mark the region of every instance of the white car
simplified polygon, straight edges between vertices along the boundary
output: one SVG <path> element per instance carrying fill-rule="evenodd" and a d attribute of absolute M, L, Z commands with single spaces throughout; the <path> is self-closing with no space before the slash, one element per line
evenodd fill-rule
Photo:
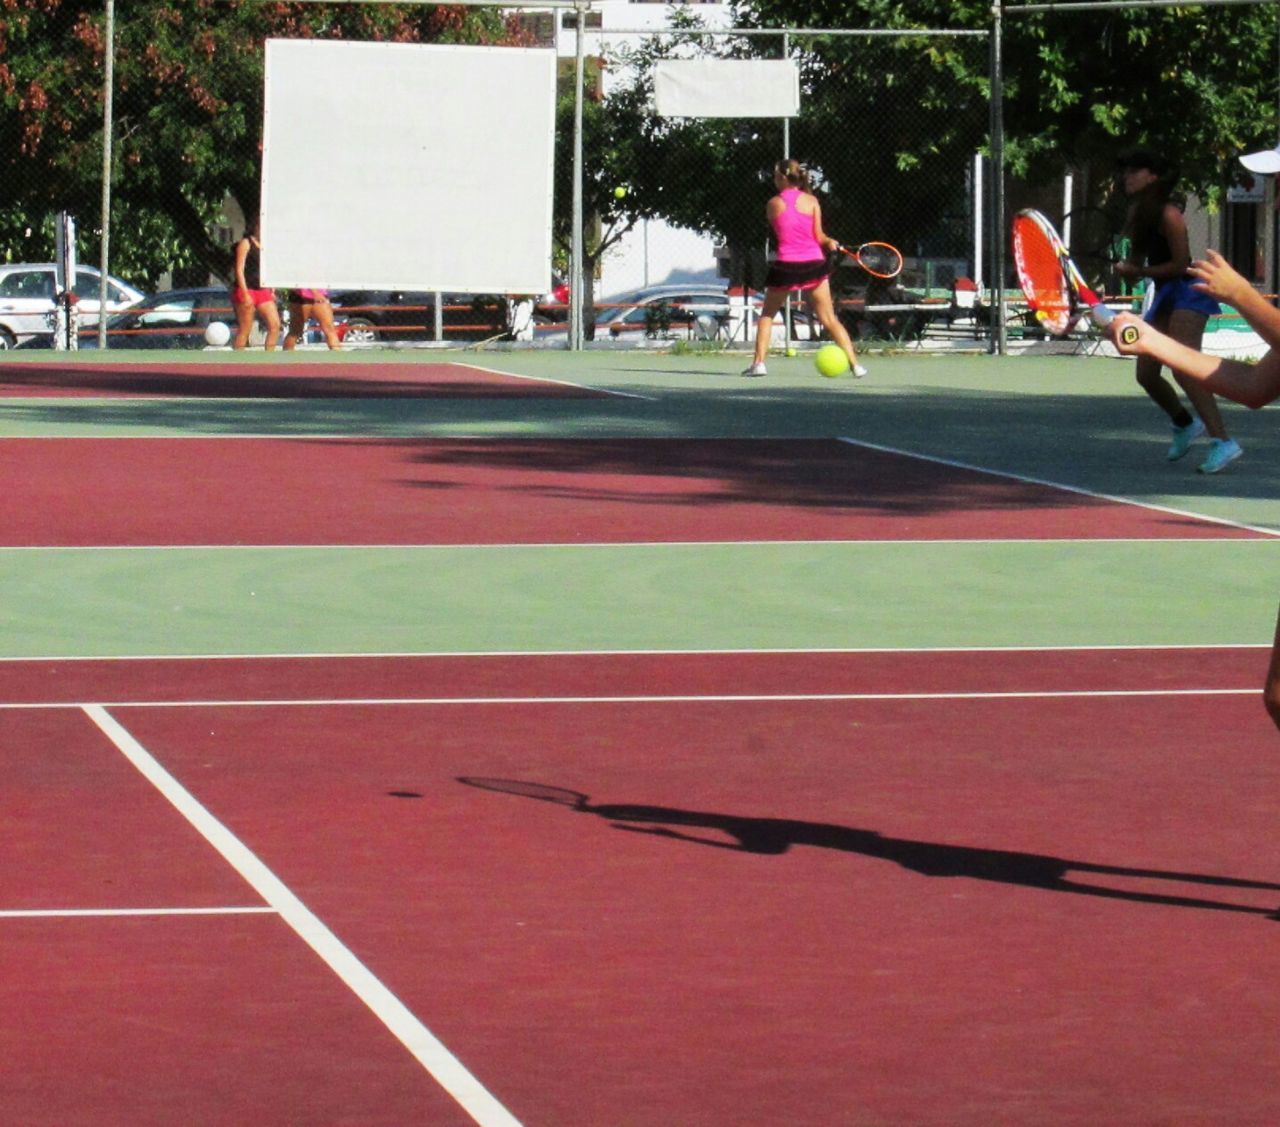
<path fill-rule="evenodd" d="M 761 306 L 760 295 L 750 295 L 750 311 L 740 297 L 731 297 L 723 284 L 687 284 L 648 287 L 597 307 L 598 314 L 595 325 L 595 340 L 652 337 L 683 337 L 706 340 L 720 340 L 750 344 L 754 341 L 755 319 Z M 816 331 L 808 313 L 798 301 L 792 311 L 792 337 L 796 340 L 816 340 L 821 330 Z M 773 325 L 773 344 L 785 344 L 785 321 L 780 315 Z"/>
<path fill-rule="evenodd" d="M 56 305 L 55 265 L 51 263 L 41 264 L 0 264 L 0 350 L 13 348 L 19 343 L 33 337 L 53 334 Z M 79 324 L 81 330 L 96 327 L 100 310 L 100 272 L 95 267 L 79 266 L 73 291 L 78 298 Z M 143 293 L 117 278 L 108 277 L 107 312 L 111 314 L 125 310 L 143 298 Z"/>

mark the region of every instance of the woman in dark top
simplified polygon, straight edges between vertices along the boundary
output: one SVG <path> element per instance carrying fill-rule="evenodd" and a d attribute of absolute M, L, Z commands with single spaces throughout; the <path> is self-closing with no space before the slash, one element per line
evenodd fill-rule
<path fill-rule="evenodd" d="M 1117 274 L 1128 279 L 1149 278 L 1154 282 L 1154 295 L 1144 320 L 1192 350 L 1200 347 L 1208 317 L 1221 309 L 1209 294 L 1193 288 L 1194 279 L 1186 273 L 1191 262 L 1186 223 L 1181 209 L 1170 199 L 1178 176 L 1164 156 L 1139 148 L 1121 159 L 1123 189 L 1130 202 L 1125 232 L 1130 238 L 1130 258 L 1116 266 Z M 1175 369 L 1170 369 L 1195 410 L 1194 415 L 1184 406 L 1175 387 L 1162 376 L 1162 363 L 1150 355 L 1137 356 L 1135 378 L 1152 400 L 1168 415 L 1174 432 L 1167 456 L 1172 462 L 1185 456 L 1193 442 L 1207 431 L 1211 440 L 1209 452 L 1198 468 L 1201 473 L 1217 473 L 1242 455 L 1242 448 L 1228 435 L 1213 394 L 1198 382 L 1186 379 Z"/>

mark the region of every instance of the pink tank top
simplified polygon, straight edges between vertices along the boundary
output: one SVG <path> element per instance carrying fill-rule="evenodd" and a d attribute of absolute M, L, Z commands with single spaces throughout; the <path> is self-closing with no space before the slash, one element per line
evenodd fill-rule
<path fill-rule="evenodd" d="M 787 188 L 778 194 L 784 204 L 784 210 L 776 216 L 773 223 L 777 244 L 777 261 L 790 262 L 814 261 L 824 258 L 825 254 L 815 235 L 816 214 L 804 214 L 796 210 L 795 204 L 802 192 L 796 188 Z"/>

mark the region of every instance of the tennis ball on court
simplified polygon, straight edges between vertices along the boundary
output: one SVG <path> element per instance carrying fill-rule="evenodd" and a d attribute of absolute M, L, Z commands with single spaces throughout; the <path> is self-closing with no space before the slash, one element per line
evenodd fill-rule
<path fill-rule="evenodd" d="M 818 349 L 814 357 L 815 366 L 820 375 L 829 378 L 837 378 L 849 370 L 849 363 L 848 358 L 842 349 L 837 345 L 828 343 Z"/>
<path fill-rule="evenodd" d="M 785 351 L 785 355 L 789 358 L 794 358 L 797 354 L 797 350 L 792 347 L 788 347 Z"/>
<path fill-rule="evenodd" d="M 628 189 L 624 186 L 615 186 L 614 193 L 615 198 L 620 199 L 624 198 L 628 193 Z"/>

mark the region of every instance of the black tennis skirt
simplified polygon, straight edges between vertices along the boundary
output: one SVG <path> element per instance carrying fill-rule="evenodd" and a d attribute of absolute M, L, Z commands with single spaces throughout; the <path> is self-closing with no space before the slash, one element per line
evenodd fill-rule
<path fill-rule="evenodd" d="M 769 266 L 765 282 L 766 288 L 793 290 L 798 289 L 807 290 L 815 287 L 828 278 L 831 269 L 829 261 L 825 258 L 815 260 L 794 262 L 788 261 L 774 261 Z"/>

